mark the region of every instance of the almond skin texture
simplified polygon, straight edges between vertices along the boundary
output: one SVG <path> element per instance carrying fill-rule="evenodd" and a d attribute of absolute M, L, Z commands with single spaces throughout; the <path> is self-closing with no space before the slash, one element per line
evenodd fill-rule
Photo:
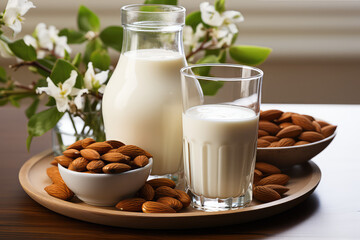
<path fill-rule="evenodd" d="M 141 198 L 129 198 L 131 199 L 126 199 L 121 201 L 118 203 L 117 203 L 115 207 L 120 210 L 123 211 L 137 212 L 141 212 L 142 210 L 142 206 L 146 201 L 145 199 Z"/>
<path fill-rule="evenodd" d="M 326 126 L 331 125 L 325 121 L 319 120 L 315 120 L 315 122 L 317 122 L 321 127 L 322 128 Z"/>
<path fill-rule="evenodd" d="M 265 121 L 261 120 L 260 122 L 259 120 L 259 129 L 262 130 L 263 130 L 267 132 L 271 135 L 276 135 L 277 133 L 280 129 L 281 128 L 277 125 L 271 122 L 267 121 Z"/>
<path fill-rule="evenodd" d="M 254 194 L 254 198 L 262 202 L 269 202 L 277 200 L 281 198 L 280 194 L 278 193 L 274 190 L 270 188 L 263 186 L 256 186 L 254 189 L 253 196 Z"/>
<path fill-rule="evenodd" d="M 72 158 L 67 157 L 63 155 L 59 156 L 58 156 L 53 159 L 56 160 L 61 166 L 62 164 L 62 166 L 67 168 L 73 160 Z"/>
<path fill-rule="evenodd" d="M 92 149 L 96 151 L 100 154 L 103 154 L 107 152 L 111 149 L 112 149 L 111 145 L 107 143 L 103 142 L 97 142 L 93 143 L 87 146 L 86 149 Z"/>
<path fill-rule="evenodd" d="M 53 184 L 48 186 L 43 189 L 50 195 L 57 198 L 64 200 L 70 200 L 74 195 L 74 193 L 64 184 L 55 184 L 55 183 Z"/>
<path fill-rule="evenodd" d="M 294 145 L 296 141 L 292 138 L 282 138 L 278 143 L 279 147 L 293 146 Z"/>
<path fill-rule="evenodd" d="M 148 201 L 144 203 L 143 203 L 142 207 L 142 211 L 145 213 L 176 213 L 176 211 L 172 208 L 167 205 L 166 205 L 162 203 L 152 201 Z"/>
<path fill-rule="evenodd" d="M 308 131 L 301 133 L 299 137 L 297 137 L 301 140 L 310 142 L 314 142 L 319 141 L 325 138 L 324 137 L 322 134 L 321 134 L 317 132 L 313 131 Z"/>
<path fill-rule="evenodd" d="M 263 139 L 258 139 L 257 142 L 257 147 L 267 147 L 272 143 L 268 141 Z"/>
<path fill-rule="evenodd" d="M 260 171 L 261 173 L 270 174 L 274 174 L 281 173 L 281 170 L 275 166 L 264 162 L 256 162 L 255 167 L 255 169 Z"/>
<path fill-rule="evenodd" d="M 267 187 L 272 189 L 279 193 L 281 195 L 287 192 L 288 190 L 289 192 L 289 188 L 286 187 L 281 185 L 274 184 L 270 184 L 268 185 L 264 185 L 264 187 Z"/>
<path fill-rule="evenodd" d="M 176 198 L 178 197 L 178 193 L 174 189 L 167 186 L 163 186 L 156 188 L 155 192 L 155 196 L 158 198 L 163 197 L 171 197 Z"/>
<path fill-rule="evenodd" d="M 106 165 L 105 164 L 102 160 L 94 160 L 92 161 L 91 161 L 87 164 L 86 169 L 94 173 L 100 173 L 102 172 L 102 168 Z"/>
<path fill-rule="evenodd" d="M 188 207 L 190 205 L 191 201 L 191 199 L 189 195 L 183 191 L 181 190 L 175 189 L 175 190 L 177 193 L 178 194 L 177 199 L 182 203 L 183 207 L 184 208 Z"/>
<path fill-rule="evenodd" d="M 264 140 L 265 140 L 271 143 L 272 142 L 279 141 L 280 139 L 279 138 L 275 136 L 272 136 L 268 135 L 270 136 L 265 136 L 258 138 Z"/>
<path fill-rule="evenodd" d="M 289 126 L 293 126 L 294 124 L 290 122 L 284 122 L 279 124 L 280 129 L 281 129 L 285 128 Z"/>
<path fill-rule="evenodd" d="M 298 146 L 303 145 L 311 143 L 307 141 L 299 141 L 295 143 L 294 146 Z"/>
<path fill-rule="evenodd" d="M 258 138 L 265 136 L 268 136 L 269 134 L 269 133 L 263 130 L 259 129 L 258 132 Z"/>
<path fill-rule="evenodd" d="M 106 140 L 108 141 L 104 141 L 109 144 L 115 149 L 125 145 L 125 144 L 120 141 L 114 140 Z"/>
<path fill-rule="evenodd" d="M 314 125 L 316 133 L 317 132 L 322 133 L 321 127 L 320 124 L 315 121 L 312 121 L 313 126 Z"/>
<path fill-rule="evenodd" d="M 171 188 L 175 188 L 176 187 L 176 183 L 173 181 L 169 179 L 165 178 L 156 178 L 158 179 L 153 179 L 146 182 L 149 184 L 155 189 L 162 186 L 167 186 Z"/>
<path fill-rule="evenodd" d="M 297 114 L 293 114 L 291 117 L 293 123 L 299 126 L 303 129 L 307 131 L 313 131 L 315 130 L 315 126 L 311 123 L 313 122 L 308 119 L 308 118 L 302 115 Z"/>
<path fill-rule="evenodd" d="M 260 120 L 263 120 L 272 121 L 279 118 L 283 113 L 282 111 L 274 109 L 269 110 L 263 111 L 260 114 Z"/>
<path fill-rule="evenodd" d="M 279 123 L 287 122 L 291 122 L 291 117 L 293 113 L 291 112 L 285 112 L 275 121 Z"/>
<path fill-rule="evenodd" d="M 67 149 L 74 149 L 79 150 L 83 149 L 82 144 L 82 140 L 79 140 L 75 142 L 74 143 L 67 147 Z"/>
<path fill-rule="evenodd" d="M 254 173 L 253 182 L 255 186 L 259 181 L 260 181 L 263 176 L 263 174 L 260 170 L 256 169 L 254 169 Z"/>
<path fill-rule="evenodd" d="M 69 150 L 65 150 L 63 153 L 64 156 L 75 159 L 76 158 L 80 156 L 80 151 L 76 149 L 67 149 Z"/>
<path fill-rule="evenodd" d="M 115 152 L 108 152 L 101 156 L 101 160 L 102 159 L 109 162 L 115 162 L 124 163 L 128 164 L 130 160 L 130 157 L 122 154 L 123 153 Z"/>
<path fill-rule="evenodd" d="M 151 185 L 147 183 L 145 183 L 143 187 L 142 186 L 138 192 L 138 196 L 145 199 L 145 200 L 150 201 L 154 199 L 155 195 L 155 191 Z"/>
<path fill-rule="evenodd" d="M 56 166 L 58 165 L 58 163 L 54 158 L 50 163 L 51 165 Z"/>
<path fill-rule="evenodd" d="M 82 148 L 85 148 L 91 144 L 95 143 L 96 141 L 92 138 L 86 138 L 82 140 L 81 141 Z"/>
<path fill-rule="evenodd" d="M 311 122 L 315 120 L 312 116 L 304 114 L 301 115 L 303 116 L 310 120 Z"/>
<path fill-rule="evenodd" d="M 279 141 L 274 141 L 276 142 L 272 142 L 268 147 L 279 147 Z"/>
<path fill-rule="evenodd" d="M 337 127 L 338 126 L 332 125 L 328 125 L 326 126 L 322 128 L 321 127 L 322 134 L 323 134 L 325 138 L 331 136 L 335 131 Z"/>
<path fill-rule="evenodd" d="M 303 130 L 300 126 L 296 125 L 292 125 L 287 127 L 286 127 L 280 130 L 276 135 L 277 137 L 282 138 L 294 138 L 300 135 Z"/>
<path fill-rule="evenodd" d="M 53 167 L 47 168 L 47 174 L 50 179 L 51 179 L 54 184 L 65 184 L 61 176 L 57 166 L 55 167 Z"/>
<path fill-rule="evenodd" d="M 152 155 L 139 147 L 138 147 L 134 145 L 125 145 L 119 148 L 118 147 L 118 152 L 119 152 L 123 154 L 132 158 L 134 158 L 140 155 L 145 155 L 146 157 L 151 158 L 152 156 Z"/>
<path fill-rule="evenodd" d="M 131 167 L 129 165 L 122 163 L 112 163 L 105 165 L 102 169 L 104 173 L 112 174 L 125 172 L 131 170 Z"/>
<path fill-rule="evenodd" d="M 285 185 L 289 180 L 290 179 L 288 175 L 284 174 L 274 174 L 260 180 L 257 185 L 261 186 L 264 185 L 272 184 Z"/>
<path fill-rule="evenodd" d="M 70 164 L 68 168 L 69 170 L 81 172 L 86 171 L 86 167 L 89 162 L 89 161 L 82 157 L 80 157 L 76 159 Z"/>
<path fill-rule="evenodd" d="M 162 197 L 158 199 L 157 198 L 157 202 L 163 203 L 163 204 L 167 205 L 172 208 L 177 212 L 181 210 L 183 206 L 182 203 L 178 200 L 174 198 L 168 197 Z"/>
<path fill-rule="evenodd" d="M 134 164 L 139 167 L 143 167 L 147 165 L 149 163 L 149 159 L 144 155 L 139 155 L 141 156 L 137 156 L 134 160 Z"/>
<path fill-rule="evenodd" d="M 84 149 L 80 150 L 80 152 L 81 156 L 90 161 L 95 160 L 99 160 L 100 158 L 100 154 L 96 151 L 92 149 Z"/>

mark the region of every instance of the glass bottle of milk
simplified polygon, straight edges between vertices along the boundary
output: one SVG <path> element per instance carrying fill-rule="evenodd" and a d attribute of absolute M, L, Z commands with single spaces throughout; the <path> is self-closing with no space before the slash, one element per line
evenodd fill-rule
<path fill-rule="evenodd" d="M 121 9 L 124 34 L 122 51 L 116 68 L 107 85 L 103 98 L 102 108 L 105 127 L 106 138 L 121 141 L 127 144 L 136 145 L 153 154 L 153 162 L 152 175 L 175 178 L 182 161 L 182 114 L 180 70 L 186 63 L 184 55 L 182 40 L 182 30 L 185 18 L 185 9 L 179 6 L 157 5 L 128 5 Z"/>

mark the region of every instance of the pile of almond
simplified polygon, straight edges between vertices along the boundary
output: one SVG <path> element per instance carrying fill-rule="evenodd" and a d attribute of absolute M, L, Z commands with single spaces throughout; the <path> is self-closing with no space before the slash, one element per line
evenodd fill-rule
<path fill-rule="evenodd" d="M 146 151 L 134 145 L 126 145 L 120 141 L 110 140 L 103 142 L 97 142 L 91 138 L 87 138 L 78 141 L 69 146 L 63 153 L 63 155 L 55 157 L 55 163 L 58 163 L 64 167 L 74 171 L 90 173 L 109 173 L 107 174 L 119 173 L 146 166 L 149 162 L 149 158 L 153 156 Z"/>
<path fill-rule="evenodd" d="M 123 200 L 119 202 L 116 206 L 116 208 L 122 211 L 140 212 L 149 213 L 175 213 L 180 211 L 180 210 L 189 206 L 191 201 L 190 197 L 182 190 L 175 189 L 176 183 L 170 179 L 164 178 L 160 178 L 147 181 L 143 187 L 137 192 L 137 197 Z"/>
<path fill-rule="evenodd" d="M 45 187 L 44 190 L 50 195 L 57 198 L 64 200 L 71 200 L 74 195 L 74 194 L 67 186 L 63 180 L 60 174 L 57 166 L 54 166 L 47 169 L 47 173 L 48 177 L 54 182 L 50 185 Z"/>
<path fill-rule="evenodd" d="M 314 142 L 319 141 L 332 135 L 335 131 L 337 126 L 328 123 L 324 121 L 316 120 L 311 116 L 288 112 L 272 109 L 273 110 L 261 111 L 260 116 L 258 136 L 257 146 L 262 148 L 267 147 L 281 147 L 302 145 Z"/>
<path fill-rule="evenodd" d="M 281 173 L 281 170 L 275 166 L 267 163 L 261 162 L 257 162 L 255 166 L 254 175 L 254 183 L 253 194 L 254 198 L 262 202 L 269 202 L 280 199 L 283 195 L 285 193 L 290 189 L 284 186 L 287 184 L 290 179 L 288 175 Z"/>

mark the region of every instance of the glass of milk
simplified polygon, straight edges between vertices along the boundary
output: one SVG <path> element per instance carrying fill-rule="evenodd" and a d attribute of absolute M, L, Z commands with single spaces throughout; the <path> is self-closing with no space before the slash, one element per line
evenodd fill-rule
<path fill-rule="evenodd" d="M 226 210 L 243 207 L 249 204 L 252 199 L 252 191 L 253 173 L 256 159 L 257 139 L 263 72 L 259 69 L 247 66 L 232 64 L 199 64 L 185 67 L 181 69 L 182 79 L 182 88 L 183 110 L 182 118 L 183 128 L 183 154 L 185 185 L 192 199 L 192 206 L 210 211 Z"/>

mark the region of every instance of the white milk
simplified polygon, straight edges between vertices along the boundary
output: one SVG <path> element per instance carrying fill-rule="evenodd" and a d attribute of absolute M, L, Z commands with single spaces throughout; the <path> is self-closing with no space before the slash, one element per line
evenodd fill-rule
<path fill-rule="evenodd" d="M 252 180 L 256 154 L 256 148 L 258 121 L 258 117 L 253 110 L 245 108 L 228 105 L 212 104 L 196 106 L 189 109 L 183 114 L 184 162 L 185 174 L 188 184 L 193 192 L 198 195 L 202 195 L 209 198 L 221 198 L 238 197 L 244 195 L 248 189 L 249 184 Z"/>
<path fill-rule="evenodd" d="M 128 144 L 136 145 L 146 150 L 152 154 L 154 161 L 151 175 L 161 175 L 178 172 L 177 171 L 181 162 L 182 148 L 182 130 L 181 115 L 182 111 L 181 96 L 181 87 L 180 70 L 184 65 L 184 57 L 178 53 L 173 51 L 160 49 L 142 49 L 144 50 L 128 51 L 121 55 L 117 66 L 106 88 L 103 99 L 103 114 L 106 136 L 107 139 L 113 139 L 122 141 Z"/>

